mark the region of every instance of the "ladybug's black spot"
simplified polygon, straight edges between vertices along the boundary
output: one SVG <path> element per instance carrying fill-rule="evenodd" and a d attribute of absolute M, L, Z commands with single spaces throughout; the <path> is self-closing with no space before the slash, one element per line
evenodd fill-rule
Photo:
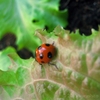
<path fill-rule="evenodd" d="M 52 58 L 52 53 L 50 52 L 48 52 L 47 56 L 48 58 Z"/>
<path fill-rule="evenodd" d="M 43 54 L 41 52 L 40 57 L 40 59 L 43 59 Z"/>
<path fill-rule="evenodd" d="M 39 51 L 41 48 L 41 46 L 39 46 L 38 49 Z"/>
<path fill-rule="evenodd" d="M 41 61 L 41 63 L 46 63 L 43 61 Z"/>
<path fill-rule="evenodd" d="M 45 44 L 46 46 L 50 46 L 50 44 Z"/>

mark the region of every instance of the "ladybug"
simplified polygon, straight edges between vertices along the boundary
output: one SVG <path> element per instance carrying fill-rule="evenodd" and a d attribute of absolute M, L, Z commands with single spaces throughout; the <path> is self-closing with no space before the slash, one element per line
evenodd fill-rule
<path fill-rule="evenodd" d="M 56 54 L 56 49 L 53 42 L 53 44 L 44 43 L 46 44 L 43 44 L 36 49 L 35 54 L 35 60 L 40 64 L 46 63 L 50 64 L 50 62 L 54 57 Z M 53 63 L 52 65 L 54 65 Z"/>

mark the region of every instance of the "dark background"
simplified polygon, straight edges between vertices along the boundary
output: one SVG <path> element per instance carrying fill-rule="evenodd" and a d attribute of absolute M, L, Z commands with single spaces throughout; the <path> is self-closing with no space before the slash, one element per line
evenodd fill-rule
<path fill-rule="evenodd" d="M 100 0 L 60 0 L 60 5 L 59 9 L 61 10 L 68 9 L 68 13 L 69 13 L 68 19 L 66 19 L 68 22 L 69 23 L 68 26 L 65 27 L 65 29 L 67 29 L 71 31 L 76 31 L 74 30 L 79 29 L 80 33 L 80 34 L 84 34 L 87 35 L 87 36 L 92 34 L 91 31 L 92 27 L 93 28 L 96 30 L 98 30 L 98 26 L 100 23 Z"/>

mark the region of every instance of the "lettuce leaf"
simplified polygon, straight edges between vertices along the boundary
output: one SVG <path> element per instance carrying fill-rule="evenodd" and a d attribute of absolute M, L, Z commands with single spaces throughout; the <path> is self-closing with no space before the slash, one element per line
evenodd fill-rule
<path fill-rule="evenodd" d="M 59 0 L 53 1 L 55 0 L 38 0 L 40 1 L 34 0 L 0 0 L 0 33 L 0 40 L 3 36 L 3 35 L 9 32 L 14 34 L 18 37 L 17 38 L 16 44 L 18 45 L 18 49 L 20 49 L 24 47 L 30 49 L 32 51 L 36 50 L 34 49 L 42 42 L 37 38 L 39 37 L 34 36 L 34 31 L 39 28 L 43 28 L 48 27 L 48 30 L 51 31 L 52 31 L 55 26 L 58 25 L 64 26 L 66 25 L 65 20 L 65 14 L 67 14 L 66 11 L 60 12 L 58 9 Z M 34 21 L 35 19 L 35 23 Z"/>
<path fill-rule="evenodd" d="M 79 35 L 78 31 L 77 30 L 77 34 L 71 33 L 73 34 L 69 34 L 69 32 L 63 29 L 63 28 L 59 26 L 54 29 L 54 31 L 49 33 L 49 34 L 44 30 L 40 29 L 36 31 L 36 35 L 40 38 L 43 43 L 45 42 L 50 43 L 54 42 L 54 44 L 57 49 L 58 53 L 54 60 L 51 62 L 57 65 L 57 69 L 54 65 L 43 64 L 43 68 L 33 58 L 26 60 L 21 59 L 16 53 L 3 52 L 4 54 L 8 55 L 11 62 L 10 64 L 13 65 L 8 67 L 8 70 L 4 71 L 0 71 L 0 99 L 3 100 L 19 100 L 17 99 L 26 100 L 67 100 L 65 99 L 72 100 L 99 100 L 100 96 L 100 77 L 99 79 L 100 71 L 100 44 L 99 46 L 100 40 L 100 31 L 98 32 L 97 33 L 94 29 L 92 35 L 87 37 Z"/>

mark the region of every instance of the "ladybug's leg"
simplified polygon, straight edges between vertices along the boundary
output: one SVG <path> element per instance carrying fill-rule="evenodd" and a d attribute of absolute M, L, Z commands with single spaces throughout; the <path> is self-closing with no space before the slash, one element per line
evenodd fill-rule
<path fill-rule="evenodd" d="M 44 65 L 40 64 L 42 70 L 43 67 L 43 66 Z"/>
<path fill-rule="evenodd" d="M 42 64 L 40 64 L 41 68 L 41 71 L 43 77 L 44 75 L 44 68 Z"/>
<path fill-rule="evenodd" d="M 55 66 L 58 70 L 58 68 L 57 65 L 53 63 L 48 62 L 50 63 L 47 64 Z"/>
<path fill-rule="evenodd" d="M 52 44 L 54 47 L 54 40 Z"/>

